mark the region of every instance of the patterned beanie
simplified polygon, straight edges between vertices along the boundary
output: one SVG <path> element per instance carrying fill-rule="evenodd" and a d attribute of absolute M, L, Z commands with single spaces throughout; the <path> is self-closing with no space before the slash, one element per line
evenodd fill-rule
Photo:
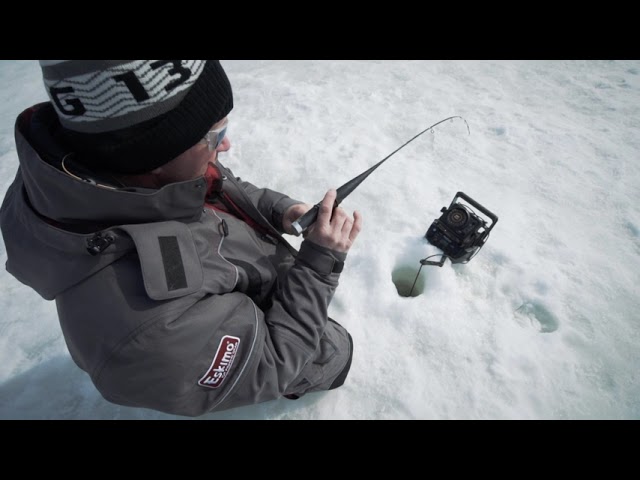
<path fill-rule="evenodd" d="M 148 172 L 170 161 L 197 143 L 215 123 L 226 117 L 233 107 L 232 89 L 226 74 L 218 60 L 40 60 L 45 87 L 61 123 L 63 136 L 79 162 L 90 168 L 118 173 L 131 174 Z"/>

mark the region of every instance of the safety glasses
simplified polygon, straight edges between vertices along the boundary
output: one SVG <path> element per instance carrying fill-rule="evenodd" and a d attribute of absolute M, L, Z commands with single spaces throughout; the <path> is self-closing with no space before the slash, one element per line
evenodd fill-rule
<path fill-rule="evenodd" d="M 215 151 L 217 147 L 221 144 L 226 134 L 227 127 L 229 122 L 227 117 L 221 126 L 216 129 L 209 130 L 205 136 L 202 141 L 208 145 L 208 150 L 211 152 Z"/>

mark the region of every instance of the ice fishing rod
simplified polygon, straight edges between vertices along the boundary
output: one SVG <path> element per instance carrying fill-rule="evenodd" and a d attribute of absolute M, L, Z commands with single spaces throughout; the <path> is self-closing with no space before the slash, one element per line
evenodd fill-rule
<path fill-rule="evenodd" d="M 469 126 L 466 120 L 460 116 L 451 116 L 440 121 L 432 125 L 419 133 L 379 162 L 370 168 L 338 188 L 334 205 L 334 209 L 352 192 L 377 168 L 388 159 L 411 142 L 426 132 L 431 130 L 438 125 L 448 120 L 452 120 L 456 118 L 462 119 L 465 123 L 470 134 Z M 300 235 L 316 221 L 321 203 L 318 203 L 292 224 L 296 236 Z"/>

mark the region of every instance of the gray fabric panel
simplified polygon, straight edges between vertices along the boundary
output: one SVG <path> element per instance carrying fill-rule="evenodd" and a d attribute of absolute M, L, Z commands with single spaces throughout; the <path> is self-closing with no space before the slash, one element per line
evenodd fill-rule
<path fill-rule="evenodd" d="M 204 279 L 202 267 L 190 229 L 183 223 L 172 221 L 158 223 L 122 226 L 122 229 L 131 235 L 139 255 L 145 289 L 150 298 L 157 300 L 162 300 L 179 297 L 197 292 L 202 288 Z M 175 237 L 179 246 L 186 280 L 186 287 L 169 290 L 167 283 L 159 237 Z"/>

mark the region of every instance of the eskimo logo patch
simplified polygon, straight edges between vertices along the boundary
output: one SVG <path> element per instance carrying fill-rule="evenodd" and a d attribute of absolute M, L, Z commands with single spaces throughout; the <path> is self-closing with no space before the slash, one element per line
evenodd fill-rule
<path fill-rule="evenodd" d="M 213 361 L 207 372 L 198 382 L 199 385 L 210 388 L 218 388 L 222 384 L 228 373 L 238 350 L 240 339 L 237 337 L 225 335 L 221 340 Z"/>

